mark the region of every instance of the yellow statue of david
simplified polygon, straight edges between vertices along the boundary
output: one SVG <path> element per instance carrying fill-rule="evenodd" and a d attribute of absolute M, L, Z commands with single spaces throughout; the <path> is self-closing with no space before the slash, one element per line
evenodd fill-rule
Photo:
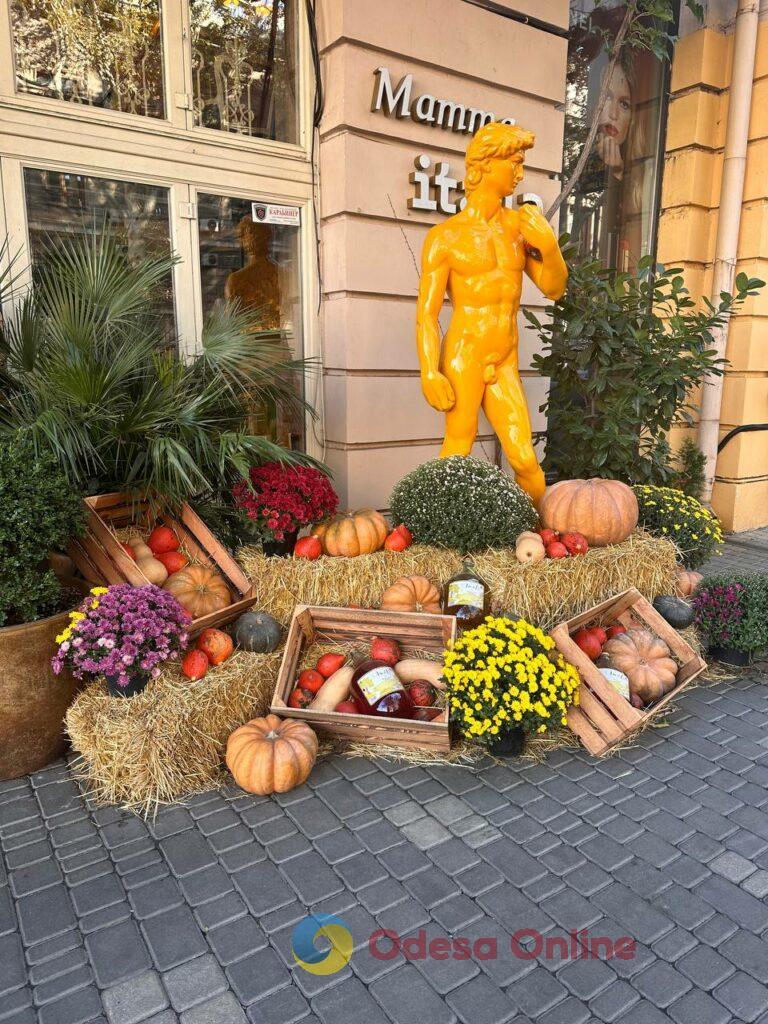
<path fill-rule="evenodd" d="M 568 274 L 555 234 L 536 206 L 528 203 L 515 211 L 504 206 L 504 198 L 514 193 L 523 176 L 524 151 L 534 146 L 534 134 L 516 126 L 493 122 L 478 130 L 466 152 L 466 208 L 430 229 L 424 244 L 417 312 L 417 339 L 423 392 L 430 405 L 446 414 L 446 433 L 440 456 L 469 455 L 477 433 L 479 411 L 482 406 L 520 483 L 536 504 L 545 490 L 544 477 L 534 451 L 529 414 L 519 374 L 517 321 L 524 270 L 546 297 L 554 301 L 564 294 Z M 450 326 L 442 342 L 438 318 L 447 291 L 454 307 Z"/>

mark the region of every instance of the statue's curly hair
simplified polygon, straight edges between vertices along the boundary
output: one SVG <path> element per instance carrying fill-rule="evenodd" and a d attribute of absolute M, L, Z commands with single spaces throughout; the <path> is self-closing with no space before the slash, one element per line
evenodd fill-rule
<path fill-rule="evenodd" d="M 464 185 L 467 194 L 473 191 L 480 183 L 484 174 L 488 169 L 488 160 L 495 158 L 517 158 L 518 162 L 522 163 L 525 151 L 534 145 L 535 135 L 531 132 L 518 126 L 499 122 L 490 122 L 481 128 L 474 136 L 466 152 L 466 173 Z"/>

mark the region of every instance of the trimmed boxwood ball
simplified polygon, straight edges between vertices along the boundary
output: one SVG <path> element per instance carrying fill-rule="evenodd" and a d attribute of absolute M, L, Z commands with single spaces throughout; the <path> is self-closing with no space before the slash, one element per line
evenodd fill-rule
<path fill-rule="evenodd" d="M 663 595 L 656 598 L 653 602 L 653 607 L 674 629 L 685 629 L 693 623 L 695 615 L 694 609 L 688 602 L 672 595 Z"/>
<path fill-rule="evenodd" d="M 242 614 L 236 621 L 234 629 L 234 637 L 237 644 L 243 650 L 255 653 L 270 653 L 276 650 L 280 643 L 282 633 L 280 625 L 274 618 L 265 612 L 259 611 L 249 611 Z"/>
<path fill-rule="evenodd" d="M 513 546 L 520 533 L 537 525 L 537 513 L 529 496 L 514 481 L 495 466 L 473 457 L 452 456 L 427 462 L 408 474 L 396 484 L 390 500 L 392 522 L 405 524 L 418 542 L 468 553 L 495 547 Z"/>

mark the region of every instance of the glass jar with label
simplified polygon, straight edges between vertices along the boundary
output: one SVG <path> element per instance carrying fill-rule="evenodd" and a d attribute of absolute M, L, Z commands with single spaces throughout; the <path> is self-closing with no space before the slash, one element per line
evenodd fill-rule
<path fill-rule="evenodd" d="M 368 659 L 359 664 L 353 674 L 350 686 L 350 694 L 360 713 L 383 717 L 413 718 L 414 706 L 403 685 L 392 666 L 383 661 L 375 659 Z"/>
<path fill-rule="evenodd" d="M 443 591 L 443 610 L 446 615 L 456 616 L 458 631 L 463 631 L 480 625 L 489 612 L 489 588 L 473 568 L 471 561 L 466 560 L 461 571 L 446 582 Z"/>
<path fill-rule="evenodd" d="M 625 699 L 630 700 L 630 694 L 629 679 L 627 675 L 615 667 L 613 660 L 609 654 L 604 652 L 598 658 L 595 663 L 596 666 L 606 679 Z"/>

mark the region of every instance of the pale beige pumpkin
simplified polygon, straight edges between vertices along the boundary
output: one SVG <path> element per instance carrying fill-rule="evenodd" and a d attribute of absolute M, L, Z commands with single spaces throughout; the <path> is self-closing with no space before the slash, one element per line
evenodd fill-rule
<path fill-rule="evenodd" d="M 228 738 L 226 752 L 226 764 L 238 785 L 248 792 L 263 796 L 286 792 L 305 782 L 315 763 L 318 746 L 317 736 L 305 722 L 289 719 L 283 720 L 272 714 L 255 719 L 236 729 Z"/>
<path fill-rule="evenodd" d="M 676 576 L 676 592 L 678 596 L 685 597 L 691 596 L 702 581 L 704 576 L 700 573 L 692 570 L 679 569 Z"/>
<path fill-rule="evenodd" d="M 424 576 L 415 575 L 400 578 L 383 593 L 381 600 L 381 608 L 385 610 L 412 612 L 423 612 L 439 614 L 442 610 L 440 593 L 435 585 Z"/>
<path fill-rule="evenodd" d="M 675 686 L 678 668 L 667 643 L 646 628 L 633 629 L 610 639 L 604 647 L 604 653 L 609 654 L 615 667 L 629 678 L 630 693 L 635 694 L 646 704 L 658 700 Z"/>
<path fill-rule="evenodd" d="M 595 478 L 586 480 L 567 480 L 556 483 L 547 489 L 540 502 L 538 510 L 542 525 L 559 533 L 578 532 L 585 536 L 590 546 L 596 547 L 619 543 L 625 540 L 636 528 L 639 515 L 638 502 L 632 489 L 619 481 Z"/>
<path fill-rule="evenodd" d="M 163 588 L 171 593 L 188 612 L 196 619 L 228 607 L 233 601 L 228 585 L 219 572 L 209 566 L 199 565 L 189 565 L 170 576 Z"/>
<path fill-rule="evenodd" d="M 325 554 L 338 557 L 355 557 L 362 554 L 373 553 L 382 547 L 388 533 L 387 521 L 378 511 L 371 509 L 362 509 L 349 514 L 340 514 L 314 527 L 312 534 L 320 539 Z"/>

